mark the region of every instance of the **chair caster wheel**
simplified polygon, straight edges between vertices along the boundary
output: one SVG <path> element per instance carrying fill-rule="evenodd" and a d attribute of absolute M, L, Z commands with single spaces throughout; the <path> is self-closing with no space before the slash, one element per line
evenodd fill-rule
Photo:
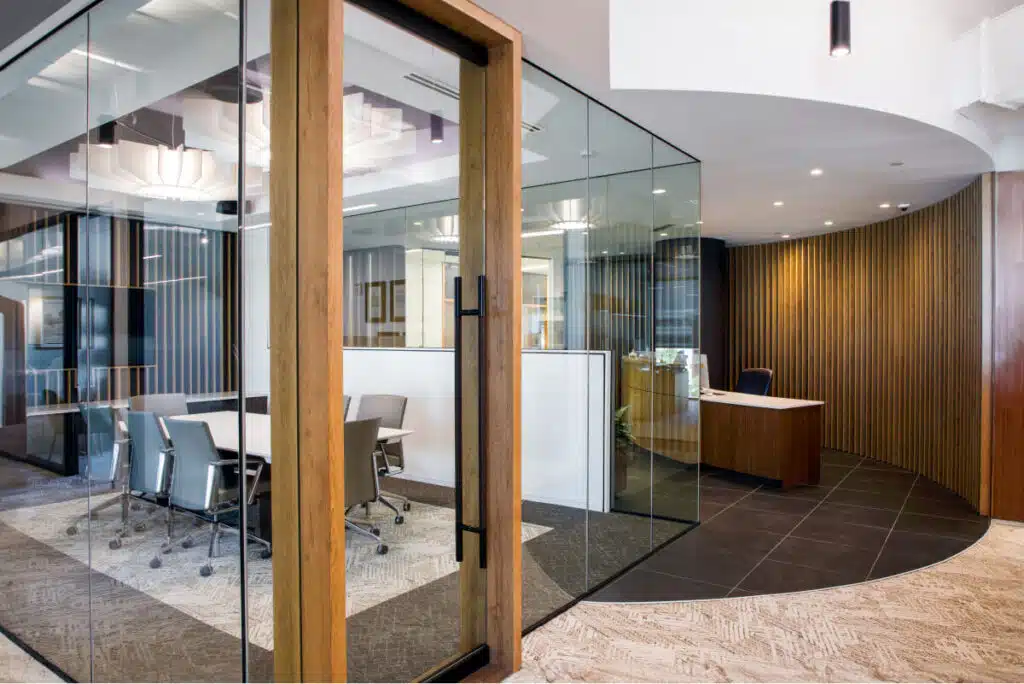
<path fill-rule="evenodd" d="M 388 552 L 388 546 L 385 544 L 379 544 L 376 550 L 379 555 L 386 555 Z"/>
<path fill-rule="evenodd" d="M 181 542 L 181 547 L 187 549 L 191 548 L 196 544 L 192 538 L 187 538 Z"/>
<path fill-rule="evenodd" d="M 111 539 L 108 545 L 111 550 L 116 550 L 122 548 L 122 540 L 118 538 L 118 539 Z"/>
<path fill-rule="evenodd" d="M 149 564 L 152 569 L 160 568 L 162 564 L 162 560 L 158 557 L 153 557 Z"/>
<path fill-rule="evenodd" d="M 272 551 L 269 549 L 263 549 L 260 554 L 261 559 L 270 559 L 272 556 Z"/>
<path fill-rule="evenodd" d="M 380 528 L 378 527 L 371 527 L 370 530 L 371 534 L 379 536 L 381 532 Z"/>
<path fill-rule="evenodd" d="M 71 526 L 67 528 L 66 532 L 68 536 L 73 536 L 77 534 L 78 530 L 77 526 Z"/>
<path fill-rule="evenodd" d="M 395 517 L 394 521 L 396 525 L 400 525 L 404 523 L 404 516 L 400 515 L 399 515 Z"/>
<path fill-rule="evenodd" d="M 139 532 L 143 532 L 147 529 L 147 525 L 143 522 L 139 522 L 134 525 L 134 531 Z"/>
<path fill-rule="evenodd" d="M 402 507 L 403 511 L 407 512 L 411 510 L 411 503 L 409 502 L 405 502 Z"/>
<path fill-rule="evenodd" d="M 213 569 L 210 565 L 206 565 L 201 567 L 199 572 L 200 576 L 205 577 L 210 577 L 213 573 Z"/>

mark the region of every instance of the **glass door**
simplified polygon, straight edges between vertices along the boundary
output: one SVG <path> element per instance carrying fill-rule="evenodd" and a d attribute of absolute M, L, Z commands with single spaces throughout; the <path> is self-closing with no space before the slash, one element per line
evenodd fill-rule
<path fill-rule="evenodd" d="M 406 681 L 431 675 L 479 649 L 486 641 L 485 596 L 480 456 L 480 336 L 485 318 L 478 297 L 483 288 L 483 106 L 485 69 L 350 2 L 345 8 L 344 89 L 344 383 L 349 405 L 346 416 L 346 593 L 348 678 L 353 681 Z M 367 429 L 378 431 L 370 453 L 356 450 L 357 436 Z"/>

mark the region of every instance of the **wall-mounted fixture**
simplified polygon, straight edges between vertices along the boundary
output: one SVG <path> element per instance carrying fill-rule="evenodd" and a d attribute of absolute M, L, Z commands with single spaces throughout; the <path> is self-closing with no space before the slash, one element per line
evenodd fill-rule
<path fill-rule="evenodd" d="M 830 38 L 830 53 L 832 57 L 841 57 L 851 54 L 851 23 L 850 0 L 832 0 L 831 5 Z"/>

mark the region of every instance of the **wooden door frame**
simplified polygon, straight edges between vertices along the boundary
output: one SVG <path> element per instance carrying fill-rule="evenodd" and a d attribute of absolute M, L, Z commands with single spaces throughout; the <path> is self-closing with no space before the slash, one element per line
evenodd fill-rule
<path fill-rule="evenodd" d="M 277 681 L 345 681 L 347 673 L 345 622 L 345 574 L 343 397 L 342 152 L 344 0 L 271 0 L 272 131 L 270 279 L 273 487 L 275 677 Z M 409 8 L 487 48 L 484 175 L 487 202 L 483 233 L 487 279 L 486 372 L 486 421 L 487 567 L 486 634 L 491 663 L 485 677 L 499 679 L 519 669 L 521 658 L 521 502 L 520 431 L 521 323 L 521 33 L 467 0 L 397 0 Z"/>

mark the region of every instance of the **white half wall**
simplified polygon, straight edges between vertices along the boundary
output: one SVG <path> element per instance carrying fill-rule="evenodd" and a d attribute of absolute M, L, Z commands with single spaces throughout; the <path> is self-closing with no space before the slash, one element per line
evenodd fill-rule
<path fill-rule="evenodd" d="M 523 351 L 522 363 L 522 496 L 524 500 L 602 511 L 609 511 L 611 435 L 610 357 L 608 352 Z M 353 397 L 349 417 L 356 417 L 361 394 L 399 394 L 409 398 L 404 426 L 416 432 L 404 440 L 407 479 L 447 486 L 454 486 L 454 352 L 449 349 L 344 349 L 345 393 Z"/>

